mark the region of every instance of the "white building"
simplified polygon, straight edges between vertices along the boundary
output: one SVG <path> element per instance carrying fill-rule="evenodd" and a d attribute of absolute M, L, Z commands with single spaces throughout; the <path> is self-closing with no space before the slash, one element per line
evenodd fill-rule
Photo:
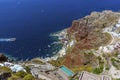
<path fill-rule="evenodd" d="M 5 61 L 4 66 L 5 66 L 9 67 L 13 65 L 12 63 L 6 62 Z"/>
<path fill-rule="evenodd" d="M 4 64 L 0 63 L 0 66 L 4 66 Z"/>
<path fill-rule="evenodd" d="M 15 65 L 10 67 L 10 68 L 12 71 L 13 72 L 23 71 L 26 72 L 26 71 L 21 65 L 15 64 Z"/>

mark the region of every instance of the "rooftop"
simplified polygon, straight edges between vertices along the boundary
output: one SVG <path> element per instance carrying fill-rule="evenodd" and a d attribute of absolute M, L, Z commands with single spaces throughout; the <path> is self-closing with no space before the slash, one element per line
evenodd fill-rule
<path fill-rule="evenodd" d="M 79 80 L 112 80 L 110 79 L 112 78 L 107 75 L 98 75 L 87 72 L 83 71 L 85 72 L 81 72 L 83 73 L 81 74 Z"/>

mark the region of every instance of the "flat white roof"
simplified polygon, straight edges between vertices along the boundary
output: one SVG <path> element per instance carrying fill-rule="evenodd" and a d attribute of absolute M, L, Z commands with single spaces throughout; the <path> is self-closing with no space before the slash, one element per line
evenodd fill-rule
<path fill-rule="evenodd" d="M 82 73 L 80 76 L 79 80 L 111 80 L 111 77 L 107 75 L 99 75 L 93 74 L 85 71 L 83 72 Z"/>
<path fill-rule="evenodd" d="M 101 77 L 97 75 L 90 73 L 86 72 L 82 72 L 81 76 L 80 76 L 79 80 L 101 80 Z"/>

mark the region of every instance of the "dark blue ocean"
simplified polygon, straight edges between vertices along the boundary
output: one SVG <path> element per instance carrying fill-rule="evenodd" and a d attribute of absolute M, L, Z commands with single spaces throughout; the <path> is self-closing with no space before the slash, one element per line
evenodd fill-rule
<path fill-rule="evenodd" d="M 49 36 L 49 34 L 56 32 L 57 32 L 70 26 L 73 20 L 81 18 L 89 14 L 93 11 L 99 11 L 108 10 L 119 11 L 120 9 L 120 0 L 0 0 L 0 38 L 14 38 L 18 39 L 14 42 L 0 42 L 0 53 L 3 53 L 12 57 L 14 57 L 18 59 L 24 59 L 24 60 L 28 58 L 29 59 L 36 57 L 44 57 L 53 55 L 53 51 L 55 51 L 55 49 L 59 49 L 59 45 L 52 45 L 50 44 L 57 40 L 56 39 Z M 51 47 L 47 46 L 50 45 L 51 45 Z"/>

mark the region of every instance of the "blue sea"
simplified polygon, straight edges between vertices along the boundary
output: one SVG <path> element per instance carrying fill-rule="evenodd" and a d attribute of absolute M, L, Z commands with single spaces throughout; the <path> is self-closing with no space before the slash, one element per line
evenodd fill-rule
<path fill-rule="evenodd" d="M 35 57 L 45 57 L 54 55 L 53 52 L 57 52 L 60 48 L 61 46 L 60 44 L 52 45 L 50 44 L 58 40 L 54 37 L 53 37 L 48 36 L 52 33 L 62 30 L 71 26 L 72 21 L 83 17 L 89 14 L 93 11 L 99 11 L 108 10 L 119 11 L 120 9 L 120 0 L 0 0 L 0 38 L 16 38 L 16 41 L 14 42 L 0 42 L 0 53 L 3 53 L 7 55 L 15 58 L 19 60 L 21 59 L 25 60 L 26 59 L 31 59 Z"/>

